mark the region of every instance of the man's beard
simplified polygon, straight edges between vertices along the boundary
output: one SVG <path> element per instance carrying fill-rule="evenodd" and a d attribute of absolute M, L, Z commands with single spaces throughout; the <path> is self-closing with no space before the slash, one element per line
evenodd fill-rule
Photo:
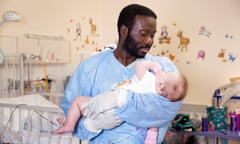
<path fill-rule="evenodd" d="M 124 48 L 128 53 L 137 58 L 143 58 L 145 57 L 145 53 L 144 55 L 139 55 L 138 52 L 141 48 L 142 47 L 137 47 L 137 43 L 136 40 L 134 40 L 128 33 L 128 35 L 125 41 L 123 47 L 124 45 Z M 150 49 L 151 46 L 147 46 L 145 47 Z"/>

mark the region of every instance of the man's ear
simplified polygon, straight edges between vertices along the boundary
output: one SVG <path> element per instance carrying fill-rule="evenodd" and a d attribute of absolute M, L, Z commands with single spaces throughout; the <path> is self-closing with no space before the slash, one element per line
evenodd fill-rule
<path fill-rule="evenodd" d="M 128 34 L 128 27 L 124 25 L 122 25 L 120 29 L 120 33 L 122 37 L 126 37 Z"/>

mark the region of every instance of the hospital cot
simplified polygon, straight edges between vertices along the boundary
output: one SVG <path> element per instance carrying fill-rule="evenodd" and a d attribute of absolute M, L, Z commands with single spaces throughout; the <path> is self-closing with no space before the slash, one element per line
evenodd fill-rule
<path fill-rule="evenodd" d="M 57 120 L 57 118 L 63 117 L 63 112 L 60 107 L 49 100 L 55 99 L 55 95 L 25 94 L 24 91 L 24 82 L 27 77 L 26 75 L 29 70 L 26 63 L 24 61 L 24 55 L 9 55 L 3 57 L 3 60 L 0 64 L 0 144 L 60 144 L 79 144 L 80 142 L 78 138 L 74 137 L 70 134 L 57 135 L 52 132 L 59 126 Z"/>
<path fill-rule="evenodd" d="M 72 134 L 68 134 L 58 135 L 53 133 L 54 130 L 59 127 L 57 119 L 63 117 L 63 113 L 61 109 L 56 105 L 52 103 L 40 95 L 30 95 L 20 96 L 12 98 L 0 98 L 0 143 L 29 144 L 29 143 L 36 144 L 78 144 L 79 140 L 71 135 Z"/>

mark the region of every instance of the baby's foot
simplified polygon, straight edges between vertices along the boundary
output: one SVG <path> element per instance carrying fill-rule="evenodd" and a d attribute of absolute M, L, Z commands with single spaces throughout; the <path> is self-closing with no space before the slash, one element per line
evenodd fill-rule
<path fill-rule="evenodd" d="M 72 133 L 73 132 L 73 128 L 68 127 L 64 126 L 62 127 L 61 127 L 54 131 L 55 134 L 59 134 L 68 133 Z"/>

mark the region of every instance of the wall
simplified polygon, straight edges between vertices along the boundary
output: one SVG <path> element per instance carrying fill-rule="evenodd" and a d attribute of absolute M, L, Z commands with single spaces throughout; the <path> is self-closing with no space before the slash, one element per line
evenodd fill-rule
<path fill-rule="evenodd" d="M 65 76 L 71 74 L 80 60 L 80 53 L 84 51 L 93 51 L 102 47 L 106 44 L 117 42 L 117 36 L 116 27 L 117 17 L 121 8 L 127 4 L 136 2 L 151 7 L 158 14 L 158 32 L 156 35 L 155 43 L 151 51 L 151 54 L 169 56 L 182 72 L 187 76 L 190 85 L 188 95 L 184 103 L 199 104 L 211 104 L 211 98 L 213 93 L 216 88 L 229 82 L 230 77 L 234 77 L 239 76 L 239 51 L 240 27 L 238 26 L 240 22 L 240 1 L 236 0 L 203 0 L 199 1 L 189 0 L 147 0 L 149 1 L 140 0 L 136 1 L 132 0 L 102 0 L 94 1 L 72 0 L 68 1 L 64 0 L 53 0 L 49 1 L 45 0 L 38 1 L 26 0 L 17 1 L 11 0 L 0 0 L 0 15 L 9 10 L 13 10 L 18 12 L 21 16 L 21 21 L 5 23 L 0 26 L 0 35 L 21 36 L 25 33 L 30 33 L 54 36 L 64 36 L 67 40 L 71 41 L 71 63 L 69 64 L 54 66 L 48 66 L 48 71 L 54 73 L 55 69 L 59 70 L 63 71 L 59 77 L 63 78 Z M 183 36 L 191 41 L 187 44 L 188 49 L 182 51 L 178 46 L 180 43 L 180 39 L 177 35 L 178 31 L 183 31 Z M 160 43 L 161 34 L 163 24 L 167 27 L 168 37 L 170 39 L 169 43 Z M 81 36 L 76 33 L 78 23 L 80 23 L 81 31 Z"/>

